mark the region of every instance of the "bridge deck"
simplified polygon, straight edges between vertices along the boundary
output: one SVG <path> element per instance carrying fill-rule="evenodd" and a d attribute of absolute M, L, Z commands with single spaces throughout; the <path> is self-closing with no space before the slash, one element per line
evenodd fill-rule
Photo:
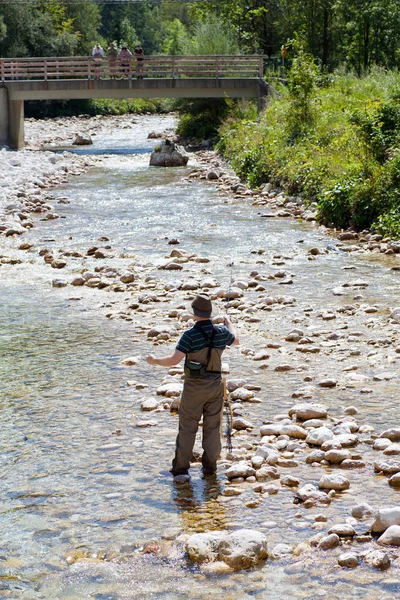
<path fill-rule="evenodd" d="M 20 58 L 0 59 L 0 76 L 2 83 L 0 90 L 0 144 L 6 144 L 12 148 L 24 147 L 24 100 L 84 99 L 97 98 L 177 98 L 257 98 L 260 109 L 262 96 L 267 94 L 269 88 L 262 78 L 264 56 L 253 55 L 246 56 L 150 56 L 141 61 L 134 59 L 120 59 L 112 61 L 106 58 L 98 60 L 91 57 Z"/>

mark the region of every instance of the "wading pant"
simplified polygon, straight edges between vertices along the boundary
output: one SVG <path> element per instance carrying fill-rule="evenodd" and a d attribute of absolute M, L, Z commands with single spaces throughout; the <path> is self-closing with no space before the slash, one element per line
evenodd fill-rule
<path fill-rule="evenodd" d="M 223 383 L 220 375 L 214 376 L 208 375 L 209 378 L 193 379 L 186 377 L 179 410 L 179 431 L 176 442 L 176 450 L 171 472 L 175 475 L 188 473 L 190 466 L 196 435 L 201 417 L 203 416 L 203 434 L 202 445 L 203 449 L 202 464 L 205 472 L 214 472 L 221 450 L 220 428 L 221 414 L 223 403 Z"/>

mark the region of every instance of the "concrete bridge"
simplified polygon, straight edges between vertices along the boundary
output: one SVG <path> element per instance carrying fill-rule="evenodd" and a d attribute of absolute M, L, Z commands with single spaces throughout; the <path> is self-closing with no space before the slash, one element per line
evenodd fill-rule
<path fill-rule="evenodd" d="M 262 78 L 264 57 L 257 55 L 239 56 L 147 56 L 142 62 L 135 59 L 96 59 L 92 57 L 76 57 L 0 59 L 0 144 L 16 150 L 24 146 L 24 100 L 86 99 L 100 98 L 256 98 L 260 109 L 263 98 L 268 94 L 268 86 Z"/>

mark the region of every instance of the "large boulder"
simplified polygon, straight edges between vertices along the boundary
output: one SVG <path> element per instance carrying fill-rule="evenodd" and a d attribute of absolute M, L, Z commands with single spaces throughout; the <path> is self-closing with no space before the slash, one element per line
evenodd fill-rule
<path fill-rule="evenodd" d="M 92 139 L 89 135 L 81 133 L 76 133 L 76 134 L 72 142 L 72 145 L 82 146 L 85 145 L 92 145 L 93 143 Z"/>
<path fill-rule="evenodd" d="M 255 565 L 260 561 L 266 559 L 268 555 L 267 546 L 267 540 L 264 534 L 257 531 L 246 529 L 242 529 L 230 533 L 221 531 L 194 534 L 190 536 L 186 543 L 186 550 L 191 560 L 198 563 L 218 561 L 222 561 L 234 569 L 240 569 L 249 568 Z"/>
<path fill-rule="evenodd" d="M 176 167 L 185 166 L 188 162 L 188 157 L 183 148 L 179 147 L 173 142 L 167 139 L 162 141 L 161 143 L 157 145 L 151 154 L 150 159 L 150 165 L 160 167 Z"/>

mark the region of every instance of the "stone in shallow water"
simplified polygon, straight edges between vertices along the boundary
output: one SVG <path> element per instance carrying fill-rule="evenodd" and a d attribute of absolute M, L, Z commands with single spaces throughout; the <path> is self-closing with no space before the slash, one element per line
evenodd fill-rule
<path fill-rule="evenodd" d="M 400 487 L 400 473 L 395 473 L 397 474 L 392 475 L 389 480 L 388 482 L 390 486 L 395 487 Z"/>
<path fill-rule="evenodd" d="M 385 545 L 400 546 L 400 525 L 392 525 L 387 528 L 385 532 L 381 535 L 377 541 L 377 543 L 381 545 Z"/>
<path fill-rule="evenodd" d="M 383 508 L 378 510 L 375 516 L 375 519 L 371 527 L 371 531 L 374 533 L 381 533 L 393 525 L 400 525 L 400 506 L 394 506 Z"/>
<path fill-rule="evenodd" d="M 384 431 L 379 437 L 382 438 L 386 438 L 390 440 L 392 442 L 400 442 L 400 428 L 392 428 Z"/>
<path fill-rule="evenodd" d="M 388 475 L 392 475 L 400 472 L 400 461 L 392 460 L 379 460 L 374 462 L 374 471 L 377 473 L 382 472 Z"/>
<path fill-rule="evenodd" d="M 311 419 L 322 419 L 327 417 L 327 409 L 324 405 L 320 404 L 308 403 L 303 404 L 299 404 L 292 407 L 289 411 L 289 416 L 295 415 L 298 420 L 305 421 Z"/>
<path fill-rule="evenodd" d="M 348 479 L 344 476 L 340 474 L 327 474 L 322 476 L 317 486 L 321 489 L 325 489 L 339 491 L 345 490 L 350 487 L 350 483 Z"/>
<path fill-rule="evenodd" d="M 380 570 L 386 570 L 390 567 L 391 561 L 389 555 L 379 550 L 375 550 L 370 552 L 364 556 L 364 562 Z"/>
<path fill-rule="evenodd" d="M 339 537 L 352 537 L 356 535 L 356 532 L 354 528 L 349 524 L 345 523 L 340 523 L 342 524 L 337 524 L 332 526 L 328 531 L 328 534 L 336 533 Z"/>
<path fill-rule="evenodd" d="M 250 568 L 268 556 L 267 545 L 267 540 L 263 533 L 247 529 L 242 529 L 230 533 L 223 531 L 218 531 L 203 533 L 199 533 L 189 537 L 186 543 L 185 548 L 191 560 L 198 563 L 218 561 L 222 561 L 234 569 Z"/>
<path fill-rule="evenodd" d="M 351 568 L 355 568 L 359 564 L 359 560 L 356 554 L 351 552 L 347 552 L 340 555 L 338 559 L 338 564 L 343 567 Z"/>
<path fill-rule="evenodd" d="M 52 287 L 55 288 L 62 288 L 67 286 L 68 284 L 68 282 L 59 279 L 55 279 L 53 280 L 52 281 Z"/>
<path fill-rule="evenodd" d="M 152 398 L 147 398 L 142 402 L 141 407 L 142 411 L 152 411 L 157 409 L 159 405 L 158 401 L 156 399 Z"/>
<path fill-rule="evenodd" d="M 309 431 L 308 436 L 307 434 L 306 442 L 311 445 L 315 445 L 320 446 L 325 442 L 332 439 L 334 435 L 331 430 L 326 427 L 318 427 L 320 428 L 315 428 Z"/>
<path fill-rule="evenodd" d="M 368 503 L 364 502 L 363 502 L 356 505 L 351 508 L 351 513 L 354 518 L 358 519 L 362 519 L 367 518 L 373 515 L 374 514 L 374 510 Z"/>
<path fill-rule="evenodd" d="M 255 469 L 247 464 L 248 463 L 240 462 L 233 465 L 226 470 L 225 474 L 228 479 L 240 478 L 241 477 L 246 478 L 255 475 L 256 473 Z"/>
<path fill-rule="evenodd" d="M 338 535 L 334 533 L 324 537 L 320 540 L 318 544 L 318 548 L 322 550 L 326 550 L 334 548 L 338 546 L 340 542 L 340 539 Z"/>

